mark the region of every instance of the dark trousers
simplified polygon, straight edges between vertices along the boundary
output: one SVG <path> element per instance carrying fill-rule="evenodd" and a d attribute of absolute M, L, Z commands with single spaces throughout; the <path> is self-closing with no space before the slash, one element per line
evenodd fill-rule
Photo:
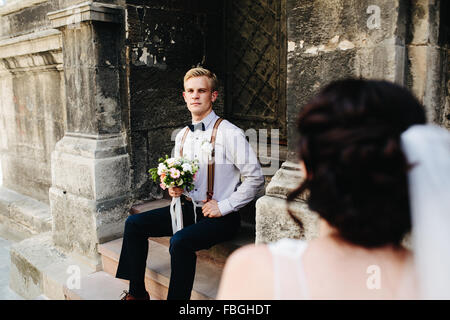
<path fill-rule="evenodd" d="M 182 196 L 182 207 L 184 228 L 173 234 L 169 206 L 129 216 L 126 221 L 121 252 L 116 277 L 129 280 L 144 281 L 148 251 L 148 237 L 154 237 L 171 236 L 169 250 L 171 257 L 171 275 L 167 299 L 181 299 L 186 300 L 190 299 L 196 268 L 196 251 L 209 248 L 216 244 L 229 240 L 236 235 L 240 225 L 240 218 L 238 212 L 233 212 L 218 218 L 203 217 L 201 208 L 197 208 L 197 223 L 194 224 L 194 215 L 193 204 Z"/>

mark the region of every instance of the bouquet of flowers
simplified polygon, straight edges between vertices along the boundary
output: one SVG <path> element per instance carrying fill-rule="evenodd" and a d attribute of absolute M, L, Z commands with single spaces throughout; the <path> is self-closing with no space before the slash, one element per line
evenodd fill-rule
<path fill-rule="evenodd" d="M 171 187 L 178 187 L 183 189 L 188 192 L 194 188 L 194 182 L 199 168 L 197 159 L 192 161 L 185 158 L 169 158 L 167 154 L 164 158 L 159 158 L 159 163 L 158 167 L 149 169 L 149 172 L 154 182 L 159 183 L 160 187 L 164 190 Z M 172 198 L 172 202 L 170 207 L 172 220 L 173 233 L 183 228 L 183 223 L 180 197 Z"/>
<path fill-rule="evenodd" d="M 178 187 L 182 188 L 187 191 L 191 191 L 194 187 L 194 181 L 196 177 L 196 174 L 199 168 L 196 160 L 192 161 L 184 158 L 169 158 L 167 154 L 165 158 L 161 158 L 158 160 L 159 164 L 157 168 L 153 168 L 149 170 L 153 180 L 158 183 L 163 190 L 170 187 Z"/>

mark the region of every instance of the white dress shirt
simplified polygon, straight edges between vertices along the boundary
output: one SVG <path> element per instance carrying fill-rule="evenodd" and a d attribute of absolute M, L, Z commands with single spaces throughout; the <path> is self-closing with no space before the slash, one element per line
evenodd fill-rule
<path fill-rule="evenodd" d="M 215 144 L 215 165 L 213 199 L 217 201 L 219 209 L 222 215 L 238 210 L 254 199 L 264 186 L 264 176 L 256 155 L 246 138 L 243 130 L 224 119 L 218 127 Z M 183 147 L 183 158 L 199 160 L 199 170 L 194 181 L 195 187 L 188 195 L 194 202 L 194 206 L 202 206 L 202 200 L 206 200 L 208 167 L 208 161 L 209 153 L 205 144 L 202 148 L 202 143 L 209 143 L 214 125 L 218 117 L 212 110 L 202 121 L 205 126 L 205 131 L 197 130 L 188 133 Z M 179 157 L 182 138 L 188 127 L 184 127 L 176 136 L 173 157 Z M 241 184 L 241 174 L 245 178 Z"/>

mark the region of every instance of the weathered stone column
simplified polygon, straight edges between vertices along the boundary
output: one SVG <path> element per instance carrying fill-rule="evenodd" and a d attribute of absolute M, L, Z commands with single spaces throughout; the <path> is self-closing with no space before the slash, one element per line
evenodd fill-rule
<path fill-rule="evenodd" d="M 53 223 L 52 231 L 54 244 L 65 251 L 85 258 L 95 265 L 100 266 L 96 245 L 120 236 L 123 229 L 123 220 L 126 215 L 130 190 L 130 162 L 126 147 L 126 140 L 122 130 L 120 88 L 120 58 L 123 11 L 120 7 L 90 1 L 48 14 L 54 28 L 60 29 L 62 33 L 67 113 L 67 131 L 64 136 L 57 144 L 52 156 L 52 184 L 49 194 Z"/>
<path fill-rule="evenodd" d="M 412 2 L 410 11 L 411 17 L 411 25 L 407 48 L 408 67 L 407 81 L 411 89 L 417 97 L 425 106 L 428 121 L 450 129 L 450 119 L 445 109 L 448 105 L 445 101 L 448 95 L 448 90 L 446 90 L 448 76 L 444 75 L 449 71 L 448 62 L 448 46 L 445 29 L 445 5 L 443 1 L 427 0 L 418 0 Z"/>

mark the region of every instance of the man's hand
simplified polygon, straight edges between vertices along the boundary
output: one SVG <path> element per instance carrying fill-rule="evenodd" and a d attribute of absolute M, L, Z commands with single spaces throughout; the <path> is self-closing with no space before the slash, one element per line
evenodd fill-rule
<path fill-rule="evenodd" d="M 172 197 L 180 197 L 182 194 L 184 190 L 182 188 L 176 187 L 171 187 L 169 188 L 168 189 L 169 195 Z"/>
<path fill-rule="evenodd" d="M 206 201 L 208 200 L 202 200 L 202 201 L 204 204 L 202 208 L 203 215 L 206 217 L 217 218 L 217 217 L 221 217 L 222 215 L 220 211 L 218 206 L 218 202 L 216 200 L 212 200 Z"/>

